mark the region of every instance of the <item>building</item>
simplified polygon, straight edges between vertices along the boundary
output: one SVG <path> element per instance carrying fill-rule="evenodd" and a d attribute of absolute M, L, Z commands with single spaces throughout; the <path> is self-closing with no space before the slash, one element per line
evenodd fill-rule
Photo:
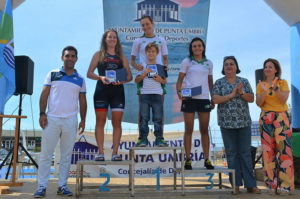
<path fill-rule="evenodd" d="M 26 140 L 26 146 L 28 150 L 34 150 L 41 147 L 41 133 L 43 132 L 39 131 L 25 130 L 23 132 L 25 139 L 23 139 L 22 133 L 20 133 L 20 143 L 22 143 L 24 147 L 25 145 L 23 142 L 23 140 Z M 2 147 L 0 147 L 8 150 L 14 147 L 15 135 L 15 131 L 13 130 L 3 130 L 2 133 L 2 138 L 1 143 Z"/>

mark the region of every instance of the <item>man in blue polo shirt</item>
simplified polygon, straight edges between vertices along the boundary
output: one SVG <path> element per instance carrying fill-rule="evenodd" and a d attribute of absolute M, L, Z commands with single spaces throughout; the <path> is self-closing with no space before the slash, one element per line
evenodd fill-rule
<path fill-rule="evenodd" d="M 33 196 L 36 198 L 40 198 L 45 196 L 50 174 L 51 163 L 53 154 L 58 141 L 60 138 L 60 148 L 61 156 L 59 166 L 59 174 L 57 195 L 72 196 L 72 192 L 67 187 L 67 182 L 71 161 L 71 157 L 77 132 L 78 120 L 77 121 L 78 107 L 78 101 L 80 108 L 80 114 L 81 120 L 79 123 L 80 134 L 84 132 L 85 126 L 86 111 L 87 107 L 86 100 L 86 90 L 84 78 L 78 74 L 74 67 L 77 60 L 77 49 L 71 46 L 66 46 L 62 52 L 62 60 L 64 64 L 60 69 L 50 71 L 47 76 L 44 84 L 40 99 L 40 125 L 43 130 L 42 135 L 42 143 L 38 173 L 38 189 Z M 47 105 L 48 102 L 48 111 L 45 113 Z"/>

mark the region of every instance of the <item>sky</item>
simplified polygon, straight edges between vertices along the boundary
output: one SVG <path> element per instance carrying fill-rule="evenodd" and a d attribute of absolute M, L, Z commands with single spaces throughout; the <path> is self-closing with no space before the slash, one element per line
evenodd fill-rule
<path fill-rule="evenodd" d="M 62 66 L 61 51 L 66 45 L 74 45 L 78 50 L 78 61 L 75 68 L 85 77 L 92 56 L 100 47 L 100 42 L 103 32 L 103 9 L 101 0 L 27 0 L 14 10 L 14 29 L 15 55 L 28 55 L 34 62 L 34 84 L 33 95 L 24 95 L 22 113 L 28 117 L 21 122 L 22 130 L 31 129 L 40 130 L 39 121 L 39 99 L 45 77 L 49 71 Z M 290 83 L 290 27 L 262 0 L 243 1 L 239 0 L 211 0 L 208 26 L 206 55 L 214 64 L 213 76 L 214 80 L 221 78 L 223 56 L 234 55 L 237 59 L 241 72 L 239 76 L 248 78 L 254 92 L 255 90 L 255 70 L 262 68 L 263 61 L 270 57 L 279 60 L 283 70 L 282 77 Z M 86 130 L 93 131 L 95 124 L 95 117 L 93 105 L 93 96 L 95 85 L 95 81 L 86 78 L 88 110 L 86 122 Z M 19 103 L 19 96 L 13 96 L 7 103 L 5 107 L 5 114 L 13 114 L 18 114 L 17 108 Z M 253 121 L 258 121 L 260 110 L 253 102 L 250 106 L 250 113 Z M 211 130 L 218 130 L 216 109 L 211 112 L 210 124 Z M 166 131 L 184 131 L 183 123 L 164 126 Z M 3 129 L 14 129 L 15 120 L 4 121 Z M 138 125 L 128 124 L 122 124 L 123 130 L 136 130 Z M 110 120 L 104 128 L 111 129 Z M 199 129 L 198 122 L 195 122 L 195 130 Z M 291 101 L 289 97 L 288 104 Z"/>

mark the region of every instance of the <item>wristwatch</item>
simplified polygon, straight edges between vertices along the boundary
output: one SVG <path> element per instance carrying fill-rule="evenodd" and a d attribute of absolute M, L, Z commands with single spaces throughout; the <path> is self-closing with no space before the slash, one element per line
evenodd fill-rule
<path fill-rule="evenodd" d="M 244 91 L 240 94 L 242 96 L 246 93 Z"/>
<path fill-rule="evenodd" d="M 45 115 L 47 114 L 44 112 L 40 112 L 40 116 Z"/>

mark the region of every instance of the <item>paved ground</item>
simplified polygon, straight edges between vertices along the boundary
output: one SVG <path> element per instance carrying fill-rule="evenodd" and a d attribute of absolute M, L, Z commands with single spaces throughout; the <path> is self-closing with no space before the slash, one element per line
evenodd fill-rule
<path fill-rule="evenodd" d="M 156 198 L 173 199 L 181 198 L 183 199 L 194 198 L 217 199 L 260 199 L 264 198 L 269 199 L 279 198 L 300 199 L 300 190 L 295 190 L 292 195 L 286 196 L 279 196 L 281 195 L 272 196 L 268 195 L 267 191 L 261 182 L 258 183 L 261 190 L 262 188 L 262 194 L 250 194 L 245 192 L 247 190 L 241 189 L 241 193 L 237 195 L 233 195 L 229 192 L 216 192 L 218 191 L 210 192 L 186 192 L 186 196 L 182 196 L 180 190 L 178 186 L 179 192 L 172 192 L 172 178 L 161 178 L 161 185 L 170 185 L 170 187 L 165 188 L 161 188 L 168 192 L 156 192 L 156 183 L 155 179 L 143 178 L 135 178 L 135 190 L 136 192 L 134 197 L 130 197 L 130 194 L 126 186 L 128 185 L 128 179 L 124 178 L 117 178 L 111 179 L 110 183 L 109 183 L 111 191 L 107 192 L 99 192 L 99 186 L 104 183 L 103 179 L 93 179 L 89 178 L 84 180 L 84 186 L 94 186 L 94 189 L 83 189 L 80 198 L 82 199 L 103 198 L 121 199 L 119 198 L 152 199 Z M 36 179 L 28 179 L 24 180 L 18 180 L 25 183 L 22 187 L 10 187 L 10 194 L 0 195 L 0 199 L 6 199 L 17 198 L 24 199 L 33 198 L 33 193 L 36 188 Z M 46 198 L 62 198 L 56 195 L 57 183 L 57 179 L 51 179 L 48 186 Z M 196 178 L 188 178 L 186 181 L 186 185 L 199 184 L 206 181 L 206 179 Z M 75 192 L 75 179 L 70 177 L 68 185 L 71 191 Z M 186 187 L 187 191 L 193 189 L 190 187 Z M 116 188 L 116 186 L 120 186 L 123 188 Z M 74 196 L 68 198 L 76 198 Z M 229 183 L 226 179 L 225 182 Z M 142 187 L 141 185 L 146 185 Z M 177 182 L 180 184 L 180 181 Z"/>

